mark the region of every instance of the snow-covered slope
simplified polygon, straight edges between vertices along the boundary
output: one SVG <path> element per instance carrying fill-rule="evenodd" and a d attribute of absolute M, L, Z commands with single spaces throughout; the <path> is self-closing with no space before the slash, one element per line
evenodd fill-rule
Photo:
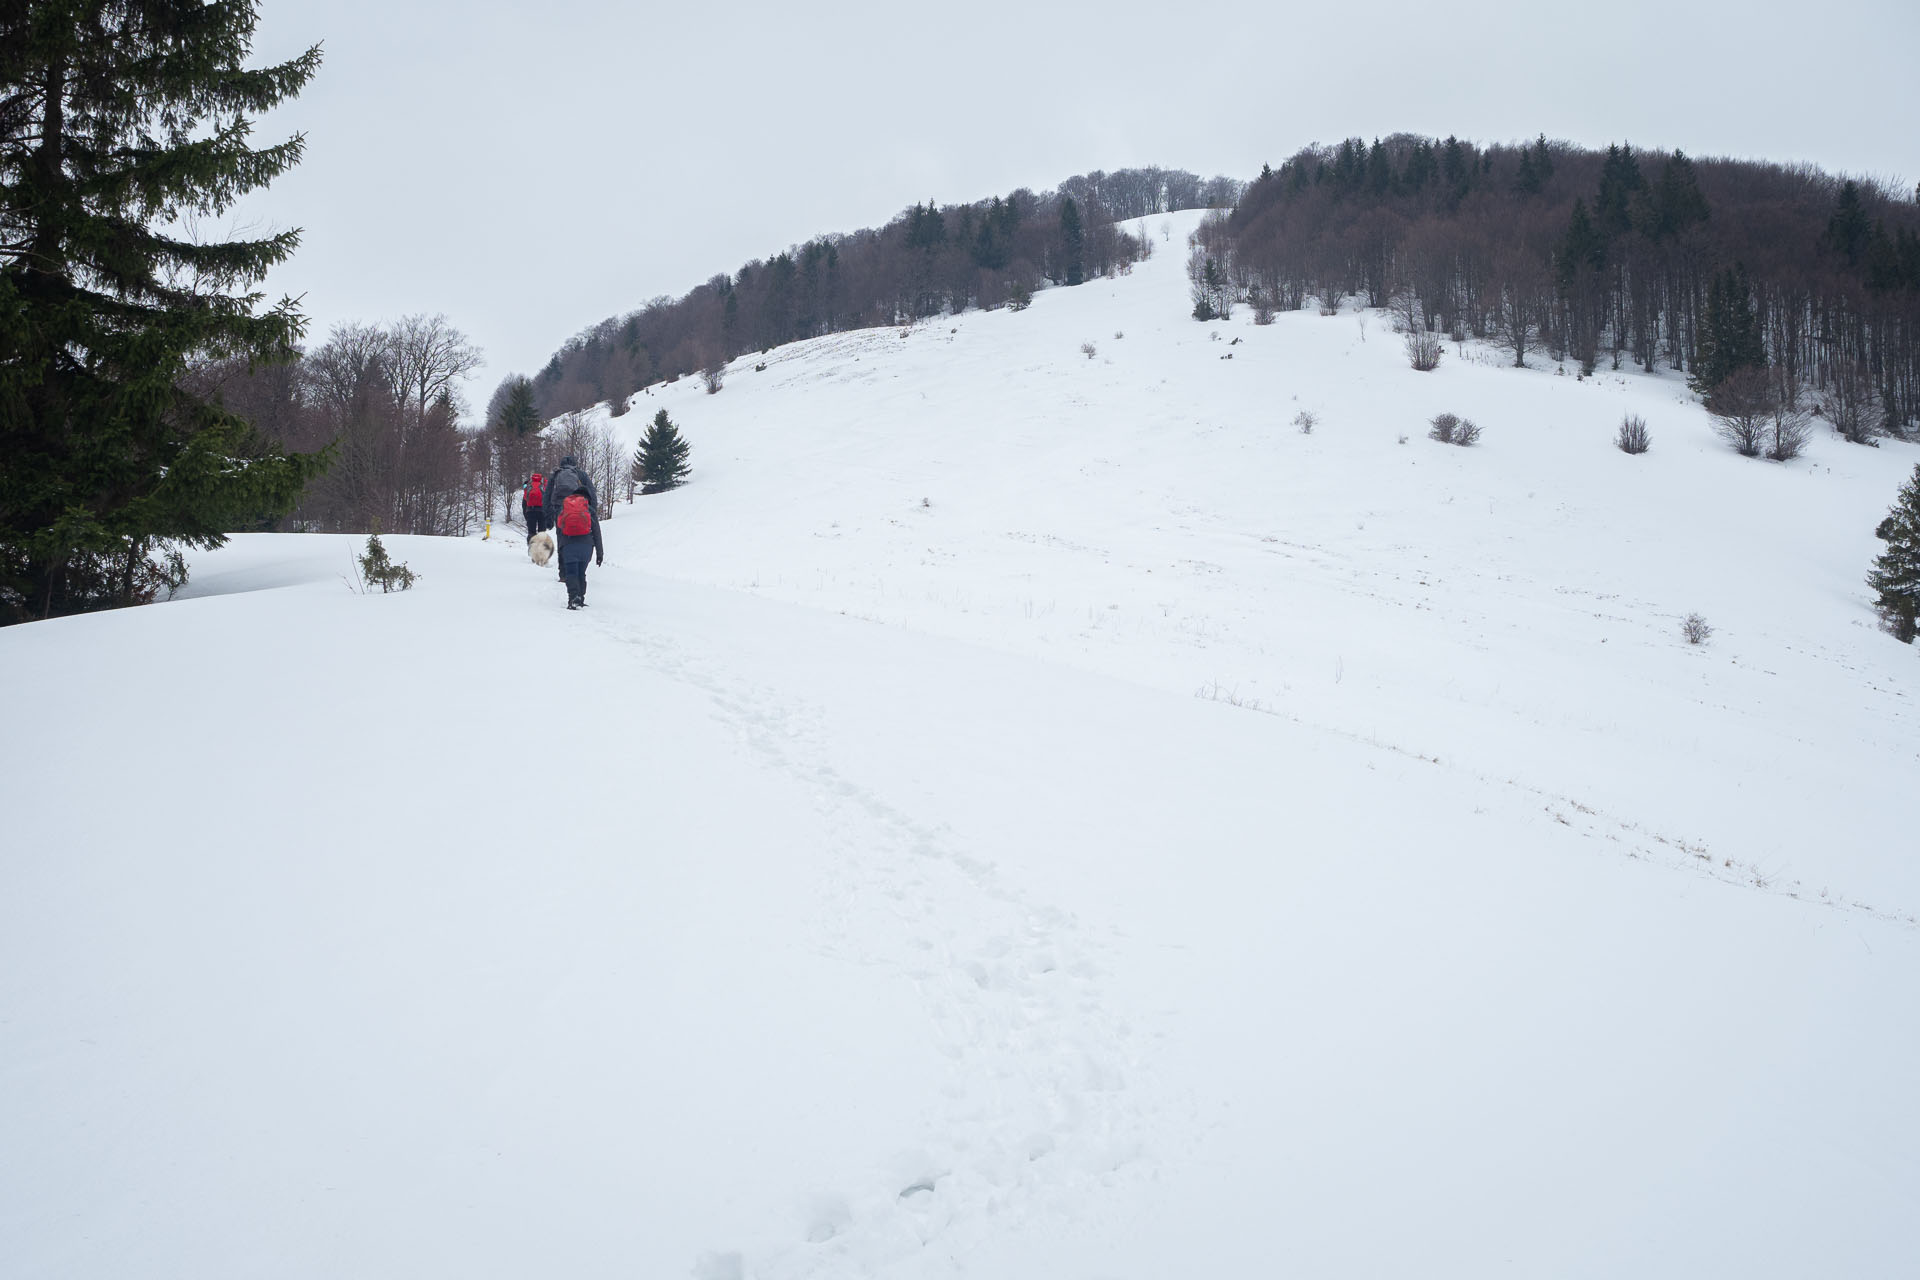
<path fill-rule="evenodd" d="M 1269 328 L 1185 320 L 1181 216 L 1123 279 L 1040 295 L 1031 309 L 818 340 L 738 363 L 720 395 L 660 387 L 617 422 L 632 432 L 664 404 L 693 443 L 694 483 L 616 511 L 583 615 L 514 542 L 389 540 L 425 579 L 405 596 L 343 590 L 351 539 L 248 536 L 198 562 L 188 600 L 0 632 L 16 810 L 0 867 L 0 1254 L 20 1276 L 1164 1277 L 1178 1275 L 1903 1276 L 1920 1253 L 1920 879 L 1912 845 L 1915 655 L 1873 629 L 1862 582 L 1880 517 L 1917 452 L 1816 443 L 1787 466 L 1733 456 L 1675 380 L 1506 370 L 1469 352 L 1416 375 L 1378 318 L 1285 316 Z M 1425 440 L 1424 419 L 1445 408 L 1486 429 L 1467 451 Z M 1654 451 L 1631 459 L 1609 444 L 1623 411 L 1648 418 Z M 1717 632 L 1688 647 L 1678 619 L 1698 610 Z"/>

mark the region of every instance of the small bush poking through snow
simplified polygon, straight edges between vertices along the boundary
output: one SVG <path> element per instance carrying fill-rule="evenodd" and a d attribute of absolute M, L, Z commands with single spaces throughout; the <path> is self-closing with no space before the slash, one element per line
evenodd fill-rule
<path fill-rule="evenodd" d="M 1623 452 L 1634 455 L 1643 454 L 1650 448 L 1650 435 L 1645 420 L 1638 415 L 1629 414 L 1624 417 L 1617 432 L 1615 443 Z"/>
<path fill-rule="evenodd" d="M 1416 329 L 1405 336 L 1405 347 L 1412 368 L 1417 371 L 1431 371 L 1437 368 L 1443 352 L 1442 340 L 1438 334 Z"/>
<path fill-rule="evenodd" d="M 1120 340 L 1124 338 L 1124 331 L 1116 330 L 1113 337 L 1117 340 Z"/>
<path fill-rule="evenodd" d="M 376 521 L 369 535 L 365 553 L 357 561 L 364 593 L 376 585 L 385 593 L 397 590 L 404 591 L 410 589 L 418 577 L 404 562 L 395 565 L 380 538 Z"/>
<path fill-rule="evenodd" d="M 1303 434 L 1311 434 L 1318 422 L 1317 415 L 1310 411 L 1303 409 L 1293 418 L 1293 423 Z"/>
<path fill-rule="evenodd" d="M 1781 462 L 1789 461 L 1802 453 L 1811 429 L 1811 414 L 1778 400 L 1774 405 L 1769 416 L 1771 442 L 1766 451 L 1767 458 Z"/>
<path fill-rule="evenodd" d="M 1469 420 L 1463 419 L 1451 413 L 1441 413 L 1431 420 L 1429 437 L 1440 442 L 1464 446 L 1472 445 L 1480 437 L 1480 428 Z"/>
<path fill-rule="evenodd" d="M 1080 345 L 1080 350 L 1085 357 L 1090 360 L 1094 359 L 1097 354 L 1097 350 L 1094 344 L 1090 342 L 1085 342 Z"/>
<path fill-rule="evenodd" d="M 1698 645 L 1704 643 L 1713 633 L 1713 629 L 1699 613 L 1691 613 L 1682 621 L 1682 634 L 1689 644 Z"/>

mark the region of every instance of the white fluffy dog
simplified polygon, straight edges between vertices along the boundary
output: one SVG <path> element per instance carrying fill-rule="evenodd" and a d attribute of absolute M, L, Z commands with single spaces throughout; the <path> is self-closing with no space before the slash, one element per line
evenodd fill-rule
<path fill-rule="evenodd" d="M 530 557 L 537 566 L 545 566 L 555 553 L 556 545 L 552 531 L 543 530 L 535 535 L 528 543 Z"/>

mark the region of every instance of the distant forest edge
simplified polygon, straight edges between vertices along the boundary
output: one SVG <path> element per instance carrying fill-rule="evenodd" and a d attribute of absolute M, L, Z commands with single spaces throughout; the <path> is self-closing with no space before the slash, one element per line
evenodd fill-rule
<path fill-rule="evenodd" d="M 1868 442 L 1878 431 L 1909 435 L 1920 422 L 1920 195 L 1868 180 L 1841 180 L 1807 166 L 1636 152 L 1621 144 L 1600 153 L 1553 142 L 1485 147 L 1398 134 L 1390 139 L 1306 148 L 1249 184 L 1230 215 L 1202 228 L 1198 252 L 1260 318 L 1307 302 L 1358 294 L 1370 308 L 1391 308 L 1405 328 L 1503 343 L 1519 365 L 1536 348 L 1591 373 L 1600 361 L 1685 370 L 1698 390 L 1709 391 L 1746 366 L 1765 372 L 1775 394 L 1790 404 L 1811 388 L 1847 437 Z M 1196 310 L 1210 308 L 1197 282 Z"/>
<path fill-rule="evenodd" d="M 1330 315 L 1349 303 L 1390 310 L 1396 326 L 1438 354 L 1442 340 L 1498 343 L 1516 365 L 1536 360 L 1683 370 L 1714 412 L 1738 409 L 1750 429 L 1766 405 L 1819 414 L 1847 438 L 1869 444 L 1881 433 L 1920 439 L 1920 205 L 1913 194 L 1807 167 L 1551 143 L 1496 146 L 1401 136 L 1307 148 L 1248 183 L 1154 168 L 1078 176 L 1041 195 L 1024 190 L 966 205 L 917 204 L 881 228 L 819 238 L 592 326 L 566 343 L 535 376 L 508 375 L 491 394 L 482 431 L 463 430 L 457 384 L 482 362 L 479 351 L 442 316 L 411 316 L 389 326 L 345 324 L 287 364 L 226 360 L 199 365 L 187 380 L 284 450 L 329 452 L 331 465 L 309 479 L 284 527 L 459 535 L 507 507 L 531 468 L 551 464 L 555 443 L 589 463 L 605 492 L 624 491 L 630 466 L 609 432 L 580 412 L 604 400 L 619 415 L 640 388 L 700 373 L 715 390 L 730 359 L 825 333 L 904 323 L 972 308 L 1023 307 L 1037 289 L 1118 274 L 1156 249 L 1154 237 L 1123 234 L 1119 221 L 1189 208 L 1214 209 L 1195 234 L 1188 265 L 1199 319 L 1248 305 L 1257 323 L 1316 301 Z M 560 441 L 541 435 L 557 419 Z"/>
<path fill-rule="evenodd" d="M 488 415 L 493 426 L 516 383 L 545 420 L 607 400 L 620 413 L 632 392 L 799 339 L 981 307 L 1019 306 L 1042 284 L 1068 285 L 1123 269 L 1151 251 L 1151 242 L 1118 232 L 1117 221 L 1195 207 L 1223 210 L 1200 231 L 1200 257 L 1213 259 L 1223 305 L 1250 304 L 1258 316 L 1356 297 L 1430 333 L 1502 343 L 1520 366 L 1535 351 L 1591 372 L 1601 362 L 1683 370 L 1704 391 L 1746 365 L 1762 367 L 1789 402 L 1811 387 L 1842 417 L 1834 425 L 1856 440 L 1920 430 L 1920 196 L 1870 179 L 1839 179 L 1810 166 L 1644 152 L 1619 144 L 1603 152 L 1552 141 L 1489 146 L 1403 134 L 1306 148 L 1250 183 L 1151 167 L 1077 176 L 1040 195 L 1024 190 L 967 205 L 915 205 L 881 228 L 822 237 L 590 327 L 566 343 L 533 379 L 508 378 L 495 393 Z"/>
<path fill-rule="evenodd" d="M 1043 284 L 1069 286 L 1119 270 L 1151 252 L 1148 241 L 1119 233 L 1116 221 L 1190 208 L 1231 208 L 1245 184 L 1223 176 L 1207 180 L 1185 171 L 1149 167 L 1071 177 L 1051 191 L 1038 194 L 1026 189 L 965 205 L 917 204 L 881 228 L 821 237 L 714 277 L 677 299 L 659 296 L 634 312 L 600 321 L 568 341 L 530 381 L 539 416 L 546 420 L 607 400 L 618 414 L 638 389 L 710 369 L 742 354 L 834 332 L 895 324 L 971 308 L 1019 307 Z M 517 379 L 510 377 L 493 393 L 488 424 L 496 427 Z"/>

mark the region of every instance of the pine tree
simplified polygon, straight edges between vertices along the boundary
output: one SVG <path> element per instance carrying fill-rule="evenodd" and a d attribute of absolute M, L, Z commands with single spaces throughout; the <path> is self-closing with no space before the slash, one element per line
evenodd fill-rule
<path fill-rule="evenodd" d="M 1842 255 L 1849 266 L 1856 265 L 1866 244 L 1870 228 L 1870 221 L 1861 201 L 1857 184 L 1848 179 L 1837 198 L 1835 210 L 1829 220 L 1826 235 L 1827 244 Z"/>
<path fill-rule="evenodd" d="M 535 401 L 533 384 L 525 377 L 516 377 L 509 386 L 507 394 L 501 405 L 498 421 L 493 425 L 501 434 L 518 440 L 540 429 L 541 421 Z"/>
<path fill-rule="evenodd" d="M 1879 527 L 1878 533 L 1889 544 L 1877 559 L 1867 581 L 1877 594 L 1876 607 L 1889 630 L 1903 642 L 1912 643 L 1920 629 L 1920 466 L 1916 466 L 1914 473 L 1902 488 L 1888 517 Z"/>
<path fill-rule="evenodd" d="M 249 145 L 250 118 L 296 95 L 320 65 L 318 47 L 276 67 L 245 68 L 257 16 L 252 3 L 149 0 L 136 4 L 71 1 L 7 5 L 0 12 L 0 334 L 0 618 L 38 617 L 137 598 L 133 583 L 173 544 L 215 548 L 232 529 L 263 526 L 289 511 L 324 457 L 284 454 L 257 437 L 243 419 L 183 389 L 183 376 L 195 358 L 236 356 L 267 363 L 292 359 L 305 322 L 289 299 L 259 315 L 257 283 L 299 243 L 297 230 L 250 240 L 195 243 L 176 230 L 184 216 L 216 217 L 299 161 L 302 137 L 257 150 Z"/>
<path fill-rule="evenodd" d="M 1535 152 L 1534 168 L 1543 182 L 1553 176 L 1554 164 L 1549 146 L 1543 132 L 1538 136 Z"/>
<path fill-rule="evenodd" d="M 1084 235 L 1080 213 L 1074 201 L 1069 197 L 1064 200 L 1060 212 L 1060 227 L 1063 245 L 1063 260 L 1065 271 L 1065 283 L 1070 286 L 1080 285 L 1084 279 L 1083 252 Z"/>
<path fill-rule="evenodd" d="M 1603 164 L 1594 214 L 1600 233 L 1608 237 L 1624 234 L 1631 226 L 1630 214 L 1635 196 L 1643 187 L 1643 178 L 1630 146 L 1612 145 Z"/>
<path fill-rule="evenodd" d="M 1753 303 L 1750 278 L 1742 265 L 1719 271 L 1710 278 L 1698 354 L 1692 381 L 1695 391 L 1709 392 L 1741 369 L 1764 367 L 1767 363 L 1764 342 Z"/>
<path fill-rule="evenodd" d="M 690 472 L 688 464 L 689 447 L 664 408 L 658 411 L 638 446 L 632 465 L 632 478 L 640 484 L 642 494 L 654 494 L 672 489 L 683 483 Z"/>
<path fill-rule="evenodd" d="M 1515 191 L 1522 195 L 1536 195 L 1543 189 L 1543 183 L 1534 161 L 1532 149 L 1522 149 L 1519 166 L 1513 186 Z"/>
<path fill-rule="evenodd" d="M 1606 264 L 1606 243 L 1595 227 L 1588 213 L 1584 200 L 1576 198 L 1570 218 L 1568 230 L 1561 243 L 1558 264 L 1561 286 L 1563 290 L 1569 289 L 1583 269 L 1601 270 Z"/>
<path fill-rule="evenodd" d="M 1663 162 L 1661 174 L 1654 184 L 1642 190 L 1636 200 L 1634 223 L 1642 233 L 1657 243 L 1709 219 L 1709 209 L 1690 161 L 1682 152 L 1677 150 Z"/>
<path fill-rule="evenodd" d="M 1383 198 L 1391 192 L 1393 185 L 1393 172 L 1390 155 L 1376 136 L 1367 153 L 1366 168 L 1367 192 L 1376 198 Z"/>

